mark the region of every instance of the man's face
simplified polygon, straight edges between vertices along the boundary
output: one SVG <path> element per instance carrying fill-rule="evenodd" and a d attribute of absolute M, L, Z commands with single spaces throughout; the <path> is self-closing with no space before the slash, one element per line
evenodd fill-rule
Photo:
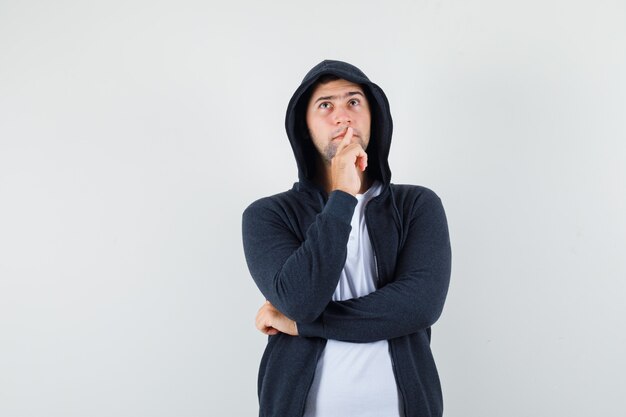
<path fill-rule="evenodd" d="M 323 84 L 319 84 L 314 90 L 309 101 L 306 114 L 306 122 L 314 145 L 325 162 L 329 163 L 335 155 L 337 148 L 345 134 L 348 127 L 353 127 L 352 143 L 360 143 L 365 151 L 370 139 L 371 117 L 369 105 L 361 86 L 346 80 L 340 79 Z"/>

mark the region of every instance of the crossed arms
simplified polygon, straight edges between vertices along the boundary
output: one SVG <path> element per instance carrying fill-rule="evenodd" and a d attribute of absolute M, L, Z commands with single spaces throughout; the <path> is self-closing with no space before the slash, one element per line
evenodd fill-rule
<path fill-rule="evenodd" d="M 265 198 L 252 205 L 244 212 L 243 221 L 245 254 L 252 277 L 267 300 L 257 315 L 257 329 L 271 335 L 281 332 L 295 336 L 323 338 L 355 342 L 371 342 L 407 335 L 429 327 L 438 319 L 443 308 L 449 282 L 451 257 L 447 223 L 441 202 L 433 191 L 424 188 L 407 214 L 410 219 L 405 226 L 406 240 L 396 259 L 395 275 L 390 283 L 363 297 L 342 301 L 331 301 L 345 262 L 347 241 L 350 233 L 350 222 L 357 199 L 343 191 L 332 191 L 325 206 L 308 229 L 303 242 L 298 239 L 289 225 L 289 217 L 277 203 Z"/>

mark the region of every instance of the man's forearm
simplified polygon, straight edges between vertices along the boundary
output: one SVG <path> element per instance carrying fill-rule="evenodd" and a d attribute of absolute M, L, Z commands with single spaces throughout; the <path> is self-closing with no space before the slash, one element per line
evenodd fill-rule
<path fill-rule="evenodd" d="M 297 239 L 287 223 L 273 207 L 252 206 L 244 212 L 243 221 L 244 250 L 251 274 L 262 293 L 276 308 L 290 318 L 300 322 L 311 322 L 317 318 L 331 299 L 338 282 L 345 261 L 347 241 L 351 230 L 350 221 L 357 201 L 354 197 L 341 191 L 336 191 L 331 194 L 325 207 L 317 216 L 307 231 L 304 242 Z"/>

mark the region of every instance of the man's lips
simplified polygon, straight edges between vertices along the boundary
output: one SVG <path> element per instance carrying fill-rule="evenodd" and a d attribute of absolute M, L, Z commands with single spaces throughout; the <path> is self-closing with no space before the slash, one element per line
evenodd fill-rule
<path fill-rule="evenodd" d="M 347 134 L 347 129 L 345 130 L 339 134 L 333 137 L 332 140 L 341 139 Z M 353 131 L 353 136 L 359 136 L 356 133 L 356 132 Z"/>

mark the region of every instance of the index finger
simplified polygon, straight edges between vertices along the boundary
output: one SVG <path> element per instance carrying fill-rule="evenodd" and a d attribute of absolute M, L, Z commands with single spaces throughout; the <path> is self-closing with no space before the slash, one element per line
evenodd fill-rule
<path fill-rule="evenodd" d="M 351 143 L 351 140 L 353 136 L 353 129 L 352 127 L 348 127 L 346 132 L 342 140 L 337 148 L 336 154 L 338 153 Z"/>

